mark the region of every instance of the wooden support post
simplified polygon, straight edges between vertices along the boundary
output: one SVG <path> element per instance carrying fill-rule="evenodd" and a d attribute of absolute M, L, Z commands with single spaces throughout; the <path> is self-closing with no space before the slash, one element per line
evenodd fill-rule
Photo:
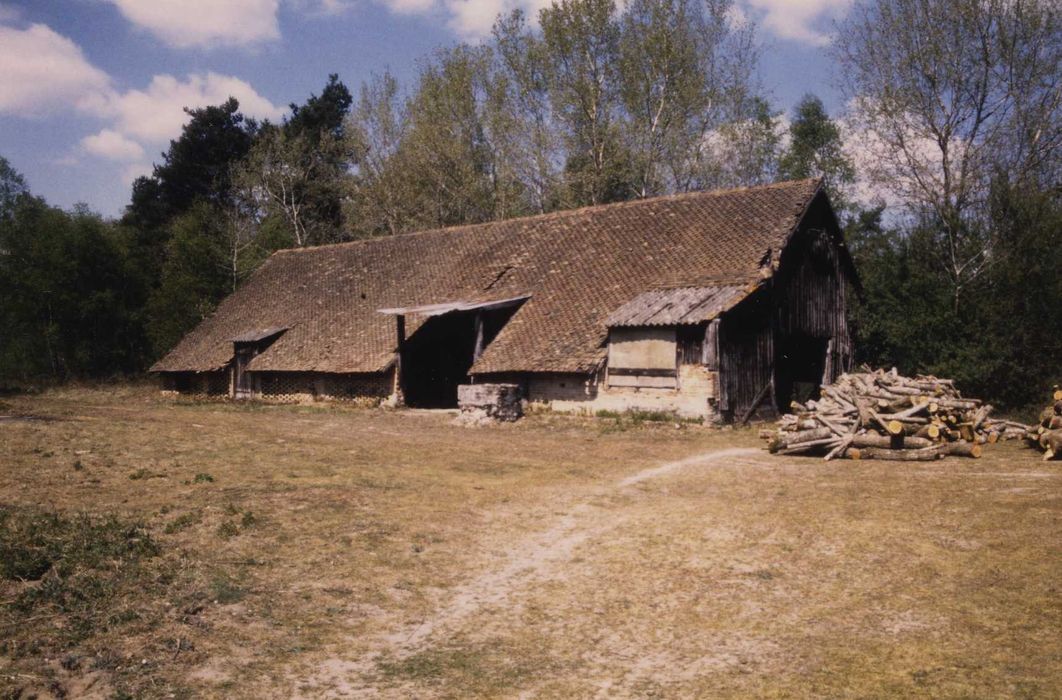
<path fill-rule="evenodd" d="M 834 354 L 834 339 L 830 338 L 827 344 L 825 357 L 823 374 L 820 385 L 824 386 L 832 383 L 834 376 L 834 364 L 833 360 Z"/>
<path fill-rule="evenodd" d="M 404 399 L 402 387 L 402 365 L 405 340 L 405 316 L 399 313 L 396 317 L 396 353 L 394 367 L 394 384 L 393 389 L 394 405 L 399 406 L 404 405 Z"/>
<path fill-rule="evenodd" d="M 483 317 L 481 311 L 477 311 L 475 318 L 475 342 L 472 359 L 473 363 L 479 359 L 483 352 L 484 348 L 484 336 Z"/>
<path fill-rule="evenodd" d="M 702 362 L 709 371 L 719 371 L 719 319 L 714 319 L 707 325 L 705 335 L 704 343 L 702 349 Z"/>

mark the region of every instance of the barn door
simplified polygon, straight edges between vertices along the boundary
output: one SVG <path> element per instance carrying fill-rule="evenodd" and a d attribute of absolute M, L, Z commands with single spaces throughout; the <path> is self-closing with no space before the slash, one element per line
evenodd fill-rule
<path fill-rule="evenodd" d="M 252 375 L 247 369 L 249 362 L 256 354 L 256 347 L 248 346 L 239 347 L 235 350 L 234 369 L 234 398 L 239 399 L 247 399 L 252 397 L 253 393 Z"/>

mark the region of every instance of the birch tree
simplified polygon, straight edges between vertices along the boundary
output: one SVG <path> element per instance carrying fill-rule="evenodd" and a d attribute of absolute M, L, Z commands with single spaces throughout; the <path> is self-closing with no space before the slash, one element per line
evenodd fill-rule
<path fill-rule="evenodd" d="M 1058 4 L 1050 0 L 888 0 L 860 4 L 840 31 L 837 55 L 846 78 L 845 91 L 856 109 L 855 122 L 865 131 L 869 147 L 864 167 L 872 179 L 905 202 L 920 219 L 933 221 L 938 231 L 939 262 L 948 279 L 956 309 L 966 288 L 980 280 L 992 260 L 994 239 L 988 216 L 988 200 L 993 179 L 999 177 L 1035 188 L 1057 183 L 1062 142 L 1062 20 Z"/>

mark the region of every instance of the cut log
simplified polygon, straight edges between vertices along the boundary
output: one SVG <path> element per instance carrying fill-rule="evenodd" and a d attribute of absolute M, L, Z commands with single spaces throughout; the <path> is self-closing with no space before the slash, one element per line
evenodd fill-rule
<path fill-rule="evenodd" d="M 935 442 L 925 438 L 902 436 L 885 436 L 868 433 L 855 436 L 850 443 L 854 446 L 861 448 L 904 449 L 920 449 L 935 446 Z"/>
<path fill-rule="evenodd" d="M 931 447 L 912 450 L 902 449 L 860 448 L 862 458 L 869 459 L 897 461 L 930 461 L 942 458 L 944 454 L 942 444 Z"/>
<path fill-rule="evenodd" d="M 1039 443 L 1045 451 L 1044 460 L 1058 459 L 1062 459 L 1062 430 L 1047 431 L 1040 435 Z"/>
<path fill-rule="evenodd" d="M 980 458 L 982 454 L 982 448 L 979 444 L 962 441 L 946 444 L 947 454 L 957 456 L 964 456 L 974 458 Z"/>
<path fill-rule="evenodd" d="M 930 439 L 935 441 L 939 439 L 941 435 L 941 431 L 939 426 L 935 424 L 931 424 L 921 427 L 915 434 L 916 437 Z"/>
<path fill-rule="evenodd" d="M 833 431 L 825 427 L 812 430 L 803 431 L 792 433 L 785 433 L 776 435 L 769 445 L 769 449 L 772 453 L 792 447 L 798 444 L 833 438 Z"/>

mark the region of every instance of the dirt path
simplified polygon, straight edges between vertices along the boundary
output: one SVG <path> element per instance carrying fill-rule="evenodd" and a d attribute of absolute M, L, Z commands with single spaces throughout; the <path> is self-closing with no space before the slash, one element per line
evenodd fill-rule
<path fill-rule="evenodd" d="M 463 622 L 484 611 L 497 607 L 509 609 L 519 604 L 512 598 L 531 585 L 555 578 L 581 545 L 623 525 L 626 519 L 622 505 L 616 505 L 615 500 L 637 496 L 639 485 L 683 470 L 733 459 L 762 457 L 762 450 L 747 448 L 732 448 L 710 451 L 648 468 L 585 494 L 547 528 L 514 544 L 501 565 L 489 567 L 452 591 L 429 617 L 406 626 L 382 638 L 370 658 L 353 661 L 330 659 L 322 664 L 316 677 L 311 680 L 311 686 L 331 688 L 338 697 L 364 692 L 370 689 L 350 684 L 350 677 L 370 673 L 379 659 L 385 657 L 396 660 L 409 658 L 430 646 L 433 638 L 451 632 Z"/>
<path fill-rule="evenodd" d="M 451 627 L 482 609 L 505 602 L 513 592 L 534 582 L 549 578 L 554 574 L 558 565 L 568 561 L 579 545 L 621 525 L 625 519 L 621 510 L 600 505 L 602 501 L 644 482 L 679 470 L 732 458 L 762 454 L 759 449 L 735 448 L 708 452 L 642 470 L 605 488 L 594 491 L 548 528 L 516 545 L 503 566 L 482 573 L 456 589 L 446 604 L 432 616 L 412 628 L 390 635 L 387 640 L 396 648 L 398 658 L 403 658 L 420 650 L 436 630 Z"/>

